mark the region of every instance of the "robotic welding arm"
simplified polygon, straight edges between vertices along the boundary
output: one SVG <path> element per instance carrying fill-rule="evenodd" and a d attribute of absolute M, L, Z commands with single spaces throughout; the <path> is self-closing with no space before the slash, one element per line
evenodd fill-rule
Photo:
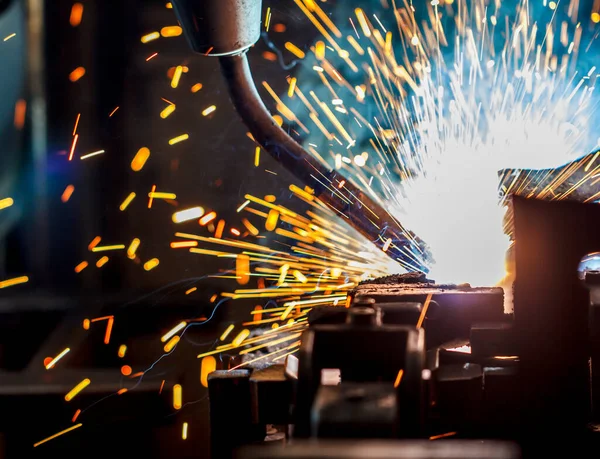
<path fill-rule="evenodd" d="M 393 242 L 385 252 L 409 271 L 418 270 L 426 271 L 427 251 L 424 243 L 407 230 L 380 204 L 364 193 L 341 174 L 323 165 L 307 152 L 281 128 L 275 123 L 257 92 L 250 70 L 246 54 L 247 50 L 257 42 L 260 36 L 262 2 L 258 0 L 173 0 L 174 9 L 190 47 L 196 52 L 208 56 L 219 57 L 221 66 L 234 106 L 256 141 L 279 162 L 304 183 L 314 189 L 315 196 L 346 217 L 350 225 L 381 249 L 389 238 Z"/>

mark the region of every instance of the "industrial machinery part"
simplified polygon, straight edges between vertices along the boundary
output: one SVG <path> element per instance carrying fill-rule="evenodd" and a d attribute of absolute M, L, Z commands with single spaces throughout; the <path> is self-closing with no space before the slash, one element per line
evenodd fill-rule
<path fill-rule="evenodd" d="M 427 251 L 425 244 L 409 231 L 381 205 L 354 185 L 336 170 L 331 169 L 314 158 L 274 122 L 257 91 L 249 67 L 246 52 L 260 37 L 261 0 L 173 0 L 174 8 L 192 50 L 206 55 L 219 57 L 223 74 L 227 83 L 233 104 L 255 140 L 279 162 L 307 185 L 313 189 L 315 196 L 346 217 L 349 224 L 379 247 L 383 247 L 387 240 L 392 239 L 386 252 L 390 257 L 401 262 L 406 269 L 426 271 Z"/>
<path fill-rule="evenodd" d="M 245 378 L 245 382 L 227 386 L 231 393 L 223 394 L 209 388 L 211 397 L 217 394 L 211 407 L 216 416 L 228 412 L 246 424 L 239 432 L 244 441 L 233 441 L 224 417 L 220 435 L 229 445 L 254 444 L 274 436 L 265 434 L 270 424 L 291 443 L 285 448 L 239 450 L 242 458 L 296 458 L 357 457 L 367 446 L 373 448 L 370 457 L 484 457 L 539 457 L 565 446 L 576 457 L 586 457 L 600 448 L 600 429 L 598 425 L 598 371 L 600 326 L 598 272 L 577 273 L 580 259 L 600 249 L 600 207 L 570 202 L 550 202 L 514 197 L 511 204 L 515 227 L 516 278 L 513 314 L 504 314 L 502 289 L 475 289 L 468 286 L 438 285 L 418 275 L 395 276 L 358 285 L 349 308 L 333 307 L 312 311 L 298 357 L 288 356 L 285 364 L 250 370 L 243 375 L 229 376 L 224 372 L 215 372 L 213 386 L 222 378 Z M 436 441 L 427 446 L 417 440 L 428 438 Z M 434 307 L 423 308 L 425 301 L 435 301 Z M 475 441 L 482 438 L 496 440 L 500 443 Z"/>

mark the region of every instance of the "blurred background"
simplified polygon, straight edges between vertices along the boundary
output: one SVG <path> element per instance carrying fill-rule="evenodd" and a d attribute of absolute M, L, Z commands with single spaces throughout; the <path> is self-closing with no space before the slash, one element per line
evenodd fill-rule
<path fill-rule="evenodd" d="M 30 453 L 71 455 L 104 453 L 135 454 L 139 457 L 171 457 L 175 447 L 178 457 L 204 457 L 208 449 L 208 405 L 196 354 L 212 345 L 227 324 L 247 315 L 255 303 L 242 301 L 216 308 L 210 297 L 231 287 L 231 280 L 205 277 L 232 268 L 235 262 L 173 250 L 169 245 L 176 231 L 199 232 L 198 222 L 175 227 L 170 218 L 176 208 L 199 206 L 215 212 L 231 226 L 241 226 L 236 210 L 248 192 L 260 197 L 273 193 L 284 204 L 292 178 L 264 153 L 255 168 L 255 148 L 229 102 L 216 59 L 192 55 L 183 36 L 159 35 L 164 28 L 178 24 L 166 0 L 0 0 L 0 208 L 0 281 L 27 276 L 29 281 L 0 291 L 0 457 L 21 457 Z M 270 48 L 263 39 L 249 53 L 257 83 L 267 78 L 276 92 L 285 93 L 293 55 L 276 56 L 290 36 L 302 37 L 301 49 L 313 41 L 315 30 L 291 1 L 265 1 L 263 10 L 271 15 Z M 133 386 L 119 369 L 127 363 L 134 373 L 147 369 L 163 351 L 159 337 L 184 318 L 208 316 L 214 312 L 212 321 L 189 331 L 174 355 L 158 363 L 153 372 L 128 394 L 114 396 L 115 388 Z M 99 245 L 129 244 L 134 237 L 142 241 L 134 259 L 89 251 L 87 246 L 99 236 Z M 83 329 L 82 320 L 115 314 L 110 344 L 103 345 L 107 321 Z M 176 413 L 172 408 L 168 388 L 177 382 L 185 387 L 184 407 Z M 68 347 L 71 353 L 56 371 L 45 371 L 44 361 Z M 85 377 L 95 383 L 68 404 L 64 394 Z M 139 173 L 129 167 L 137 151 L 144 146 L 150 150 L 150 157 Z M 76 423 L 85 426 L 33 449 L 33 444 Z M 149 210 L 147 193 L 155 186 L 158 192 L 176 193 L 175 200 L 155 200 Z M 172 71 L 177 65 L 185 66 L 178 88 L 171 88 Z M 132 191 L 138 195 L 123 212 L 119 207 Z M 164 120 L 159 114 L 172 102 L 177 109 Z M 142 265 L 154 257 L 161 263 L 148 272 Z M 188 133 L 188 139 L 170 146 L 169 139 Z M 188 439 L 182 442 L 182 422 L 189 422 Z M 127 344 L 127 356 L 119 359 L 116 348 Z M 202 111 L 214 104 L 217 110 L 204 117 Z M 96 266 L 102 255 L 110 256 L 105 265 Z M 141 39 L 156 31 L 158 39 Z M 104 151 L 84 159 L 86 154 Z M 164 379 L 165 391 L 159 394 Z"/>

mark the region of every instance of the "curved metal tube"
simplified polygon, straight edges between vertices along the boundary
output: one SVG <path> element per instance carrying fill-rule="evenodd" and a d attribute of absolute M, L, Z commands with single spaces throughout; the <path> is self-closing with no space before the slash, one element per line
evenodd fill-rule
<path fill-rule="evenodd" d="M 350 225 L 380 248 L 384 246 L 387 240 L 392 239 L 386 254 L 396 260 L 408 270 L 417 271 L 426 271 L 424 260 L 428 259 L 426 245 L 407 230 L 386 210 L 335 170 L 329 170 L 314 158 L 283 130 L 276 124 L 259 96 L 250 71 L 246 53 L 230 56 L 220 56 L 220 61 L 223 74 L 227 82 L 231 99 L 242 120 L 246 124 L 257 143 L 299 179 L 315 190 L 315 196 L 344 217 Z M 344 183 L 340 189 L 339 183 Z"/>

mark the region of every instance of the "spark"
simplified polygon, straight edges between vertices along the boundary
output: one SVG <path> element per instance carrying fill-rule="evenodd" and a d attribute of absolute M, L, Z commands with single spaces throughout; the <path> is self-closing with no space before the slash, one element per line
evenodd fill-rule
<path fill-rule="evenodd" d="M 197 83 L 193 85 L 190 90 L 191 90 L 192 93 L 196 93 L 202 89 L 203 85 L 201 83 Z"/>
<path fill-rule="evenodd" d="M 85 75 L 86 71 L 84 67 L 80 66 L 73 70 L 69 75 L 69 80 L 72 82 L 76 82 L 78 81 Z"/>
<path fill-rule="evenodd" d="M 92 252 L 100 252 L 117 250 L 121 250 L 125 249 L 125 245 L 123 244 L 114 244 L 116 245 L 100 246 L 96 246 L 91 249 Z"/>
<path fill-rule="evenodd" d="M 186 290 L 185 294 L 188 295 L 196 291 L 197 289 L 197 287 L 193 287 L 191 288 L 187 290 Z"/>
<path fill-rule="evenodd" d="M 203 110 L 202 113 L 203 116 L 207 116 L 212 113 L 216 110 L 216 106 L 215 105 L 211 105 Z"/>
<path fill-rule="evenodd" d="M 173 75 L 171 82 L 171 87 L 173 88 L 177 88 L 181 77 L 183 72 L 183 67 L 181 66 L 177 66 Z"/>
<path fill-rule="evenodd" d="M 182 425 L 182 439 L 185 440 L 187 439 L 188 435 L 188 422 L 184 422 Z"/>
<path fill-rule="evenodd" d="M 199 224 L 203 226 L 207 224 L 215 219 L 217 215 L 216 212 L 212 211 L 205 215 L 201 218 L 199 220 Z"/>
<path fill-rule="evenodd" d="M 125 376 L 129 376 L 132 374 L 132 370 L 131 366 L 127 365 L 123 365 L 121 368 L 121 374 Z"/>
<path fill-rule="evenodd" d="M 174 145 L 178 143 L 186 140 L 189 139 L 189 135 L 187 134 L 183 134 L 173 138 L 168 141 L 169 145 Z"/>
<path fill-rule="evenodd" d="M 104 152 L 105 154 L 105 150 L 97 150 L 99 151 L 92 152 L 82 156 L 79 158 L 82 160 L 88 159 L 88 158 L 103 154 Z"/>
<path fill-rule="evenodd" d="M 120 205 L 119 208 L 121 211 L 125 211 L 130 204 L 136 196 L 136 193 L 132 191 Z"/>
<path fill-rule="evenodd" d="M 176 110 L 176 105 L 174 104 L 169 104 L 168 106 L 163 109 L 160 113 L 160 117 L 163 119 L 165 119 Z"/>
<path fill-rule="evenodd" d="M 75 273 L 79 273 L 83 271 L 88 265 L 88 261 L 84 261 L 80 263 L 74 268 Z"/>
<path fill-rule="evenodd" d="M 57 356 L 50 360 L 45 366 L 46 370 L 49 370 L 55 366 L 57 362 L 61 359 L 69 352 L 70 352 L 70 348 L 65 348 L 64 350 L 60 352 Z"/>
<path fill-rule="evenodd" d="M 107 256 L 102 256 L 96 263 L 97 268 L 101 268 L 109 261 L 109 257 Z"/>
<path fill-rule="evenodd" d="M 118 353 L 118 357 L 123 358 L 125 357 L 127 349 L 127 346 L 123 344 L 119 346 Z"/>
<path fill-rule="evenodd" d="M 0 210 L 8 208 L 15 204 L 13 198 L 7 197 L 9 198 L 0 199 Z"/>
<path fill-rule="evenodd" d="M 133 259 L 136 257 L 136 252 L 139 247 L 141 242 L 139 238 L 134 238 L 127 249 L 127 254 L 128 258 Z"/>
<path fill-rule="evenodd" d="M 9 35 L 4 38 L 3 41 L 6 42 L 11 39 L 15 37 L 16 35 L 16 33 L 13 33 Z"/>
<path fill-rule="evenodd" d="M 219 341 L 225 341 L 231 332 L 235 327 L 235 325 L 234 324 L 230 324 L 221 335 L 219 339 L 221 340 Z"/>
<path fill-rule="evenodd" d="M 170 330 L 161 337 L 161 340 L 163 343 L 167 341 L 173 336 L 186 327 L 187 323 L 186 321 L 182 321 L 177 325 Z"/>
<path fill-rule="evenodd" d="M 70 162 L 73 158 L 73 157 L 77 143 L 79 136 L 78 134 L 75 134 L 73 139 L 69 155 L 69 160 Z"/>
<path fill-rule="evenodd" d="M 157 56 L 158 56 L 158 52 L 156 52 L 152 54 L 146 58 L 146 62 L 148 62 Z"/>
<path fill-rule="evenodd" d="M 149 271 L 155 268 L 159 265 L 159 259 L 157 258 L 153 258 L 144 263 L 143 268 L 144 266 L 144 270 Z"/>
<path fill-rule="evenodd" d="M 160 32 L 161 36 L 164 37 L 177 37 L 181 35 L 182 33 L 182 28 L 179 26 L 166 26 L 168 27 L 163 27 Z"/>
<path fill-rule="evenodd" d="M 212 356 L 207 356 L 201 359 L 201 371 L 200 382 L 203 387 L 208 387 L 208 375 L 212 372 L 216 370 L 216 359 Z"/>
<path fill-rule="evenodd" d="M 85 378 L 66 394 L 64 398 L 68 402 L 70 401 L 91 383 L 91 381 L 89 378 Z"/>
<path fill-rule="evenodd" d="M 180 211 L 173 214 L 172 219 L 173 223 L 180 223 L 194 219 L 200 218 L 204 213 L 204 209 L 198 206 Z"/>
<path fill-rule="evenodd" d="M 14 121 L 14 125 L 16 129 L 21 130 L 25 125 L 26 116 L 27 108 L 27 102 L 23 99 L 19 99 L 15 104 Z"/>
<path fill-rule="evenodd" d="M 81 3 L 77 2 L 72 5 L 69 22 L 72 27 L 77 27 L 81 24 L 84 10 L 84 5 Z"/>
<path fill-rule="evenodd" d="M 154 40 L 158 39 L 160 36 L 159 32 L 155 31 L 141 37 L 141 42 L 143 43 L 147 43 Z"/>
<path fill-rule="evenodd" d="M 286 42 L 285 44 L 285 48 L 291 53 L 299 59 L 304 59 L 305 55 L 305 52 L 292 43 L 290 42 Z"/>
<path fill-rule="evenodd" d="M 119 108 L 119 106 L 117 106 L 117 108 L 116 106 L 114 110 L 113 108 L 113 110 L 109 115 L 109 117 L 112 117 L 116 112 Z"/>
<path fill-rule="evenodd" d="M 267 9 L 265 21 L 265 29 L 268 33 L 270 24 L 271 18 L 271 9 L 269 6 Z"/>
<path fill-rule="evenodd" d="M 75 189 L 76 188 L 72 185 L 68 185 L 63 192 L 61 196 L 61 201 L 64 203 L 68 202 L 70 199 Z"/>
<path fill-rule="evenodd" d="M 177 335 L 175 335 L 165 344 L 163 348 L 165 353 L 169 353 L 177 345 L 181 338 Z"/>
<path fill-rule="evenodd" d="M 41 445 L 62 435 L 69 432 L 74 430 L 82 426 L 82 423 L 80 423 L 75 425 L 61 431 L 34 444 L 33 446 L 36 447 Z"/>
<path fill-rule="evenodd" d="M 177 410 L 181 409 L 183 404 L 182 387 L 180 384 L 175 384 L 173 387 L 173 408 Z"/>

